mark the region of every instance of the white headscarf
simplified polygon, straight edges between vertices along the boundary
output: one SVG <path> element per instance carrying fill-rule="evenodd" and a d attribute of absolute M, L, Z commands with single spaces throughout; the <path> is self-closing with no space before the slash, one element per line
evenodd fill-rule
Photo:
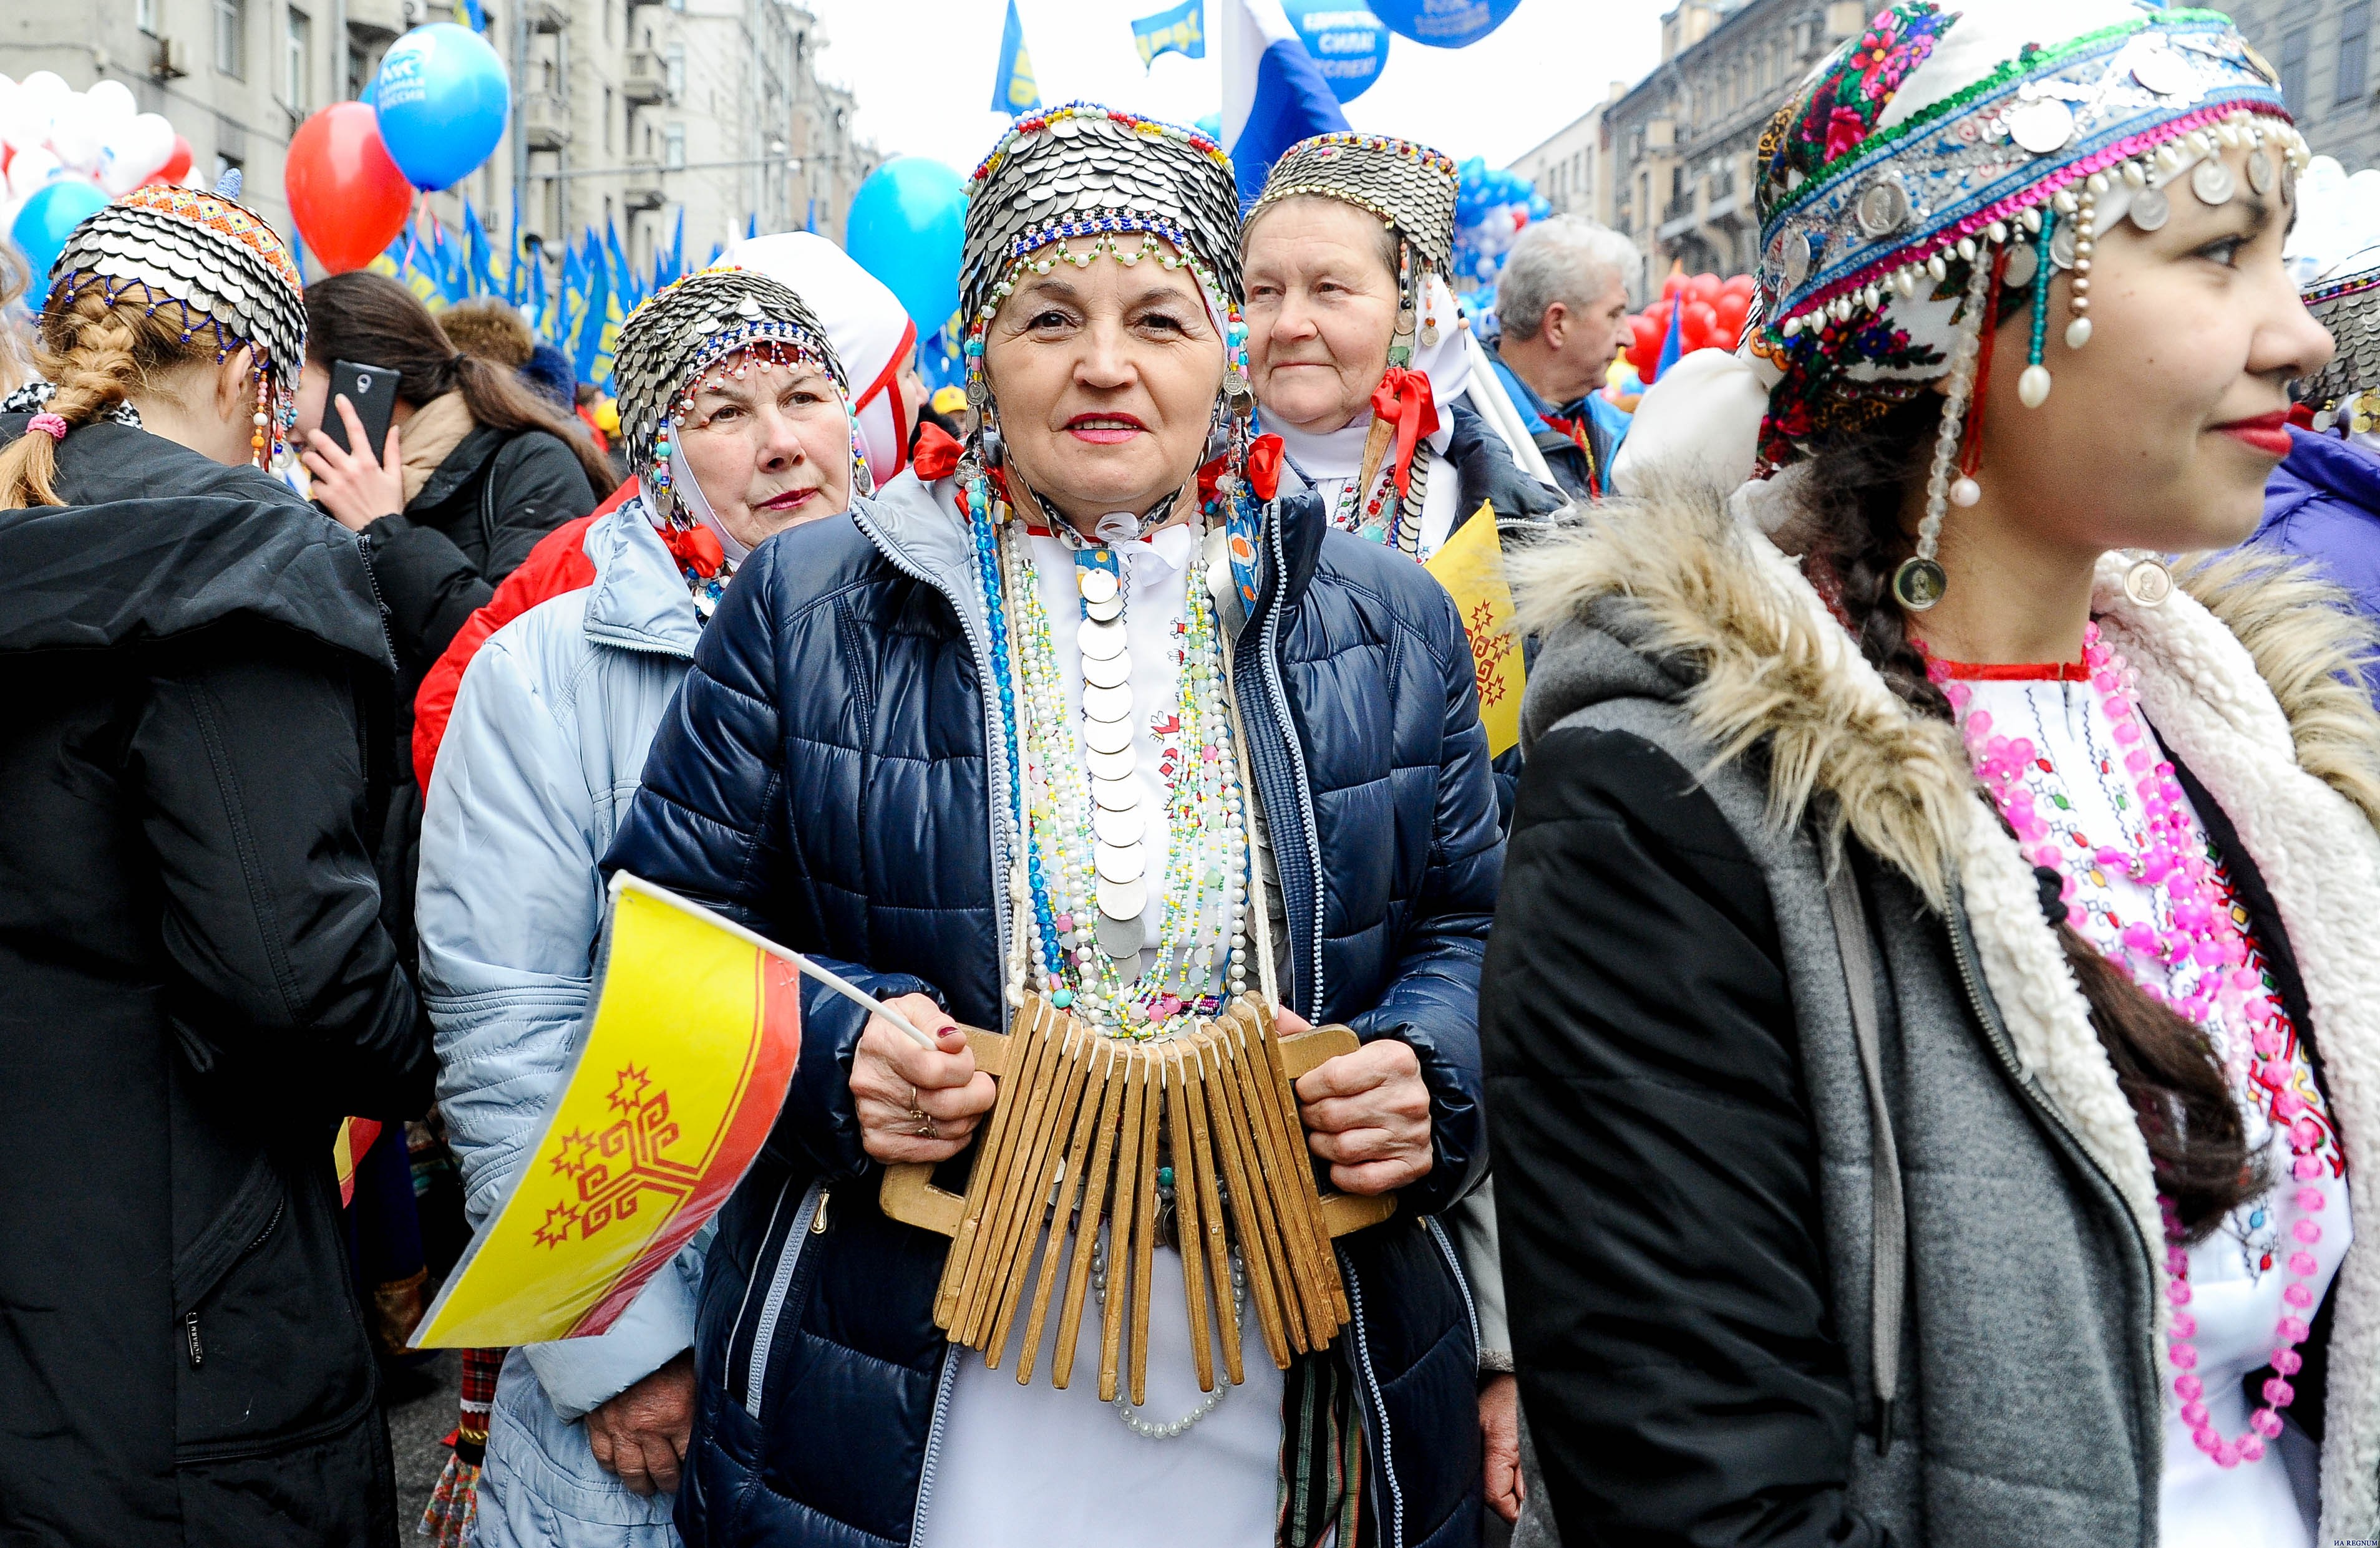
<path fill-rule="evenodd" d="M 886 483 L 905 466 L 912 425 L 904 405 L 898 380 L 917 342 L 916 325 L 892 292 L 832 242 L 811 232 L 773 234 L 738 241 L 726 249 L 725 260 L 773 278 L 797 293 L 821 320 L 851 381 L 852 405 L 869 466 L 878 485 Z"/>

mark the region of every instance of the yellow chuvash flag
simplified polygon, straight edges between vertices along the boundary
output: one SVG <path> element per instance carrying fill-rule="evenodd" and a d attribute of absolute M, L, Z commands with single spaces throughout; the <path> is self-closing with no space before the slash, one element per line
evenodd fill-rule
<path fill-rule="evenodd" d="M 344 1119 L 334 1138 L 333 1159 L 343 1209 L 352 1203 L 357 1168 L 378 1137 L 383 1126 L 379 1120 L 350 1117 Z"/>
<path fill-rule="evenodd" d="M 1512 593 L 1507 581 L 1495 514 L 1485 504 L 1432 555 L 1426 567 L 1448 590 L 1458 608 L 1470 646 L 1476 681 L 1480 718 L 1492 758 L 1519 742 L 1519 712 L 1525 683 L 1525 671 Z"/>
<path fill-rule="evenodd" d="M 547 1108 L 537 1143 L 412 1337 L 414 1348 L 498 1347 L 601 1334 L 724 1203 L 758 1155 L 774 1123 L 799 1057 L 799 957 L 689 902 L 623 873 L 613 882 L 594 989 L 564 1089 Z"/>

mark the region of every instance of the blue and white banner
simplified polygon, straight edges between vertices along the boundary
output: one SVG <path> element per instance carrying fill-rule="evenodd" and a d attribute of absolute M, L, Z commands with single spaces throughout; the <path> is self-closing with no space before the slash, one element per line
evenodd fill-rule
<path fill-rule="evenodd" d="M 1038 109 L 1041 103 L 1015 1 L 1009 0 L 991 105 L 992 110 L 1014 116 Z"/>
<path fill-rule="evenodd" d="M 1285 11 L 1337 100 L 1343 103 L 1356 99 L 1378 79 L 1387 62 L 1391 32 L 1372 10 L 1351 0 L 1281 0 Z"/>
<path fill-rule="evenodd" d="M 1155 57 L 1164 53 L 1178 53 L 1188 58 L 1205 58 L 1204 0 L 1184 0 L 1182 4 L 1132 22 L 1135 42 L 1145 67 L 1151 66 Z"/>
<path fill-rule="evenodd" d="M 1232 160 L 1243 209 L 1255 203 L 1271 165 L 1290 146 L 1317 134 L 1346 130 L 1349 126 L 1330 86 L 1284 12 L 1281 0 L 1224 0 L 1222 141 Z"/>

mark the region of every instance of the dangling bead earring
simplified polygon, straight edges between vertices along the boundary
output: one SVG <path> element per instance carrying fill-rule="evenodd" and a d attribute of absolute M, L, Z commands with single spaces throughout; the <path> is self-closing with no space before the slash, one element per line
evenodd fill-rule
<path fill-rule="evenodd" d="M 2096 196 L 2086 180 L 2079 195 L 2074 238 L 2074 276 L 2070 284 L 2070 303 L 2073 318 L 2065 333 L 2065 342 L 2069 350 L 2080 350 L 2088 343 L 2094 331 L 2090 316 L 2090 277 L 2096 231 Z"/>
<path fill-rule="evenodd" d="M 270 471 L 271 460 L 268 452 L 268 428 L 272 420 L 269 403 L 270 386 L 268 373 L 261 367 L 255 369 L 256 405 L 252 417 L 251 451 L 254 463 L 261 470 Z"/>
<path fill-rule="evenodd" d="M 1394 334 L 1389 353 L 1390 366 L 1401 369 L 1409 366 L 1415 326 L 1414 275 L 1410 248 L 1400 242 L 1398 272 L 1399 308 L 1394 325 Z"/>
<path fill-rule="evenodd" d="M 1430 271 L 1425 268 L 1420 281 L 1424 315 L 1419 340 L 1425 348 L 1435 347 L 1439 341 L 1440 333 L 1439 323 L 1435 314 L 1435 294 L 1429 287 Z"/>
<path fill-rule="evenodd" d="M 2052 376 L 2043 363 L 2048 315 L 2050 280 L 2056 266 L 2047 257 L 2048 246 L 2055 233 L 2056 216 L 2054 210 L 2045 214 L 2038 240 L 2040 256 L 2034 273 L 2031 324 L 2027 367 L 2020 378 L 2019 395 L 2025 407 L 2037 409 L 2045 404 L 2053 387 Z"/>
<path fill-rule="evenodd" d="M 1896 569 L 1891 585 L 1895 599 L 1910 611 L 1925 611 L 1937 604 L 1948 590 L 1947 573 L 1937 558 L 1942 524 L 1952 498 L 1951 473 L 1960 455 L 1969 398 L 1974 385 L 1996 255 L 1981 249 L 1972 260 L 1962 323 L 1954 352 L 1927 487 L 1927 505 L 1919 527 L 1915 554 Z M 1972 486 L 1972 480 L 1961 478 L 1961 484 Z"/>

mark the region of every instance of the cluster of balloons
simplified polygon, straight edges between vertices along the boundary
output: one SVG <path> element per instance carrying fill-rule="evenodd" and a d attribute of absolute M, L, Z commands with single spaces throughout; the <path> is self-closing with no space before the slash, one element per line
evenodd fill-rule
<path fill-rule="evenodd" d="M 1715 274 L 1670 274 L 1664 283 L 1661 299 L 1645 312 L 1630 319 L 1631 342 L 1623 356 L 1646 386 L 1658 380 L 1659 365 L 1674 315 L 1680 337 L 1682 354 L 1706 348 L 1735 349 L 1754 299 L 1755 283 L 1751 275 L 1738 275 L 1723 281 Z"/>
<path fill-rule="evenodd" d="M 959 175 L 942 163 L 925 157 L 903 155 L 878 167 L 856 189 L 846 221 L 844 249 L 857 264 L 894 292 L 916 324 L 920 342 L 930 341 L 950 323 L 958 305 L 957 277 L 962 255 L 965 195 Z"/>
<path fill-rule="evenodd" d="M 104 79 L 86 91 L 76 91 L 55 72 L 42 70 L 17 82 L 0 74 L 0 226 L 25 256 L 37 288 L 75 225 L 115 197 L 149 183 L 198 185 L 204 180 L 192 169 L 192 150 L 162 115 L 140 112 L 132 91 L 120 82 Z"/>
<path fill-rule="evenodd" d="M 1387 62 L 1391 33 L 1378 17 L 1356 0 L 1283 0 L 1283 10 L 1335 99 L 1342 103 L 1354 100 L 1377 81 Z"/>
<path fill-rule="evenodd" d="M 1454 282 L 1487 289 L 1494 285 L 1512 244 L 1529 223 L 1551 215 L 1551 206 L 1536 190 L 1532 181 L 1508 170 L 1488 168 L 1483 158 L 1474 157 L 1461 163 L 1455 222 Z"/>
<path fill-rule="evenodd" d="M 500 142 L 509 114 L 510 90 L 502 60 L 480 34 L 455 23 L 443 22 L 413 30 L 390 47 L 364 101 L 335 103 L 310 115 L 291 140 L 285 164 L 285 187 L 299 234 L 316 259 L 333 273 L 361 268 L 387 248 L 403 230 L 416 190 L 435 191 L 451 187 L 480 165 Z"/>

